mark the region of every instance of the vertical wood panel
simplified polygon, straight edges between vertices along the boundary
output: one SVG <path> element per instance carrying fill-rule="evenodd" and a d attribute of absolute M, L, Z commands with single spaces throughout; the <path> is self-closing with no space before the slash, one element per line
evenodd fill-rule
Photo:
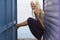
<path fill-rule="evenodd" d="M 17 15 L 17 4 L 16 6 L 17 3 L 16 2 L 18 1 L 14 0 L 0 0 L 0 40 L 17 40 L 17 32 L 15 24 L 16 24 L 17 18 L 16 13 Z"/>
<path fill-rule="evenodd" d="M 44 40 L 58 40 L 58 35 L 59 31 L 58 33 L 59 26 L 58 28 L 59 19 L 59 15 L 58 11 L 59 9 L 58 0 L 44 0 L 44 7 L 45 15 L 44 19 L 45 27 L 46 28 L 44 34 Z"/>

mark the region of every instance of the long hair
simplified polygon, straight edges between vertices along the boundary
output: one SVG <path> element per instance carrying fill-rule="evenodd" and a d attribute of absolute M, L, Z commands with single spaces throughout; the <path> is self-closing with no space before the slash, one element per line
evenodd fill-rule
<path fill-rule="evenodd" d="M 34 2 L 32 3 L 36 4 L 37 8 L 40 9 L 40 5 L 38 1 L 36 0 L 32 0 L 31 3 Z M 34 10 L 32 10 L 32 16 L 34 16 Z"/>
<path fill-rule="evenodd" d="M 41 11 L 41 16 L 44 16 L 44 12 L 41 8 L 39 3 L 38 0 L 32 0 L 31 3 L 34 2 L 32 3 L 36 4 L 37 8 Z M 32 16 L 34 16 L 34 10 L 32 10 Z M 40 14 L 39 13 L 39 15 L 40 15 Z"/>

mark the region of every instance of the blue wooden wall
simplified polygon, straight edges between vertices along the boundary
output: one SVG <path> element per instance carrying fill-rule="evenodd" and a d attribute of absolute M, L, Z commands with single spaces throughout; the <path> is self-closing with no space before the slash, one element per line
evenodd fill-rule
<path fill-rule="evenodd" d="M 44 40 L 59 40 L 59 25 L 58 27 L 59 21 L 59 1 L 57 0 L 44 0 L 44 7 L 45 15 L 44 19 L 45 27 L 44 36 Z"/>
<path fill-rule="evenodd" d="M 17 2 L 16 4 L 17 0 L 0 0 L 0 40 L 17 40 L 17 37 L 16 33 L 17 35 L 16 30 L 16 26 L 15 25 L 17 21 L 16 18 L 17 18 L 16 14 L 17 16 L 17 8 L 16 10 L 17 6 Z"/>

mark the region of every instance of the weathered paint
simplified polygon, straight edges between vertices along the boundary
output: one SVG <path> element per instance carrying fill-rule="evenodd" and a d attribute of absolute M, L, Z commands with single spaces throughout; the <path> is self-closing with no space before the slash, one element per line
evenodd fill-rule
<path fill-rule="evenodd" d="M 16 10 L 17 6 L 17 2 L 16 4 L 17 0 L 0 0 L 0 40 L 17 40 L 17 35 L 16 30 L 17 32 L 16 27 L 15 25 L 17 20 L 16 21 L 17 15 L 16 17 L 17 13 L 17 8 Z"/>

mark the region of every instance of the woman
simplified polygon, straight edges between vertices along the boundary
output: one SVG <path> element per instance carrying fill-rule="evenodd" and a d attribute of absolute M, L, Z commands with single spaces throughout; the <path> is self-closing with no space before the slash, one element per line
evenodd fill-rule
<path fill-rule="evenodd" d="M 33 2 L 32 0 L 31 4 L 32 12 L 34 9 L 35 18 L 37 19 L 30 18 L 32 17 L 29 18 L 25 21 L 21 23 L 16 25 L 17 28 L 19 28 L 19 27 L 28 25 L 33 35 L 39 40 L 41 40 L 41 38 L 44 32 L 45 26 L 44 28 L 44 24 L 42 20 L 41 15 L 43 16 L 44 14 L 43 10 L 40 9 L 38 5 L 40 4 L 37 2 Z"/>

